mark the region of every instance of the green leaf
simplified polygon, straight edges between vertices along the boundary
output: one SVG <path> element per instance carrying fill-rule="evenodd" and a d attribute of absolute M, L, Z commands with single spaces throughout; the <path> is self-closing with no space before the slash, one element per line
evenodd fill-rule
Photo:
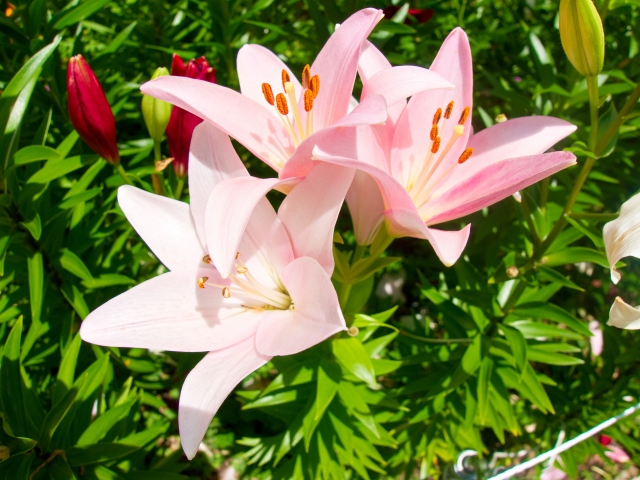
<path fill-rule="evenodd" d="M 593 243 L 595 247 L 600 248 L 604 248 L 604 243 L 602 231 L 589 226 L 584 225 L 581 220 L 571 218 L 568 214 L 565 217 L 566 221 L 586 235 Z"/>
<path fill-rule="evenodd" d="M 21 394 L 23 387 L 23 382 L 21 372 L 20 355 L 22 328 L 23 322 L 21 316 L 12 329 L 7 339 L 5 344 L 0 372 L 0 399 L 2 400 L 3 412 L 10 426 L 12 431 L 15 435 L 24 437 L 29 435 L 29 430 L 27 424 L 27 419 Z"/>
<path fill-rule="evenodd" d="M 573 339 L 583 339 L 583 336 L 567 329 L 561 329 L 553 325 L 530 321 L 518 321 L 510 323 L 510 325 L 517 329 L 527 338 L 556 338 L 554 337 Z"/>
<path fill-rule="evenodd" d="M 598 143 L 604 134 L 614 122 L 618 114 L 615 104 L 611 101 L 609 108 L 602 114 L 600 116 L 598 120 Z M 602 150 L 598 157 L 602 158 L 609 156 L 615 149 L 618 140 L 619 128 L 605 147 Z"/>
<path fill-rule="evenodd" d="M 98 56 L 101 56 L 106 54 L 115 53 L 122 45 L 127 39 L 137 24 L 137 21 L 134 21 L 121 31 L 116 36 L 107 46 L 107 47 L 100 52 Z"/>
<path fill-rule="evenodd" d="M 6 419 L 1 420 L 2 424 L 2 428 L 0 428 L 0 444 L 9 448 L 10 452 L 10 456 L 19 455 L 27 452 L 33 449 L 37 443 L 37 441 L 29 438 L 21 437 L 17 437 L 9 433 L 9 426 Z"/>
<path fill-rule="evenodd" d="M 584 262 L 589 262 L 597 264 L 605 268 L 609 269 L 609 264 L 606 256 L 599 251 L 583 247 L 570 247 L 549 254 L 543 257 L 542 262 L 545 265 L 549 267 L 554 267 L 562 265 Z"/>
<path fill-rule="evenodd" d="M 21 222 L 19 223 L 28 230 L 35 240 L 39 240 L 42 232 L 42 228 L 40 216 L 37 212 L 31 221 Z"/>
<path fill-rule="evenodd" d="M 59 30 L 75 24 L 83 20 L 101 9 L 112 0 L 88 0 L 63 14 L 55 23 L 53 26 L 54 29 Z"/>
<path fill-rule="evenodd" d="M 67 460 L 70 466 L 74 467 L 84 465 L 109 462 L 126 456 L 137 451 L 140 447 L 136 446 L 126 445 L 119 443 L 101 443 L 92 445 L 79 447 L 72 447 L 66 452 Z"/>
<path fill-rule="evenodd" d="M 574 317 L 568 312 L 560 307 L 550 303 L 542 302 L 530 302 L 517 305 L 512 314 L 526 318 L 541 318 L 564 324 L 575 331 L 588 337 L 592 336 L 587 324 L 580 320 Z"/>
<path fill-rule="evenodd" d="M 53 434 L 73 405 L 77 396 L 87 379 L 87 375 L 85 372 L 59 402 L 55 404 L 45 417 L 41 430 L 39 442 L 43 450 L 47 450 Z"/>
<path fill-rule="evenodd" d="M 65 248 L 62 250 L 62 254 L 59 260 L 63 268 L 88 283 L 93 283 L 94 279 L 91 273 L 82 260 L 74 253 L 70 250 Z"/>
<path fill-rule="evenodd" d="M 483 358 L 478 377 L 477 393 L 478 403 L 478 411 L 480 418 L 480 423 L 485 424 L 487 418 L 489 407 L 489 396 L 490 380 L 493 367 L 493 361 L 489 356 Z"/>
<path fill-rule="evenodd" d="M 73 472 L 69 465 L 65 459 L 62 455 L 58 455 L 53 462 L 48 465 L 47 470 L 52 480 L 77 480 L 77 478 Z"/>
<path fill-rule="evenodd" d="M 23 165 L 43 160 L 58 160 L 62 158 L 58 151 L 50 147 L 35 145 L 31 145 L 23 148 L 14 154 L 14 165 Z"/>
<path fill-rule="evenodd" d="M 44 271 L 42 255 L 40 252 L 35 252 L 28 260 L 28 267 L 31 313 L 33 323 L 40 323 L 44 294 Z"/>
<path fill-rule="evenodd" d="M 335 339 L 331 342 L 333 354 L 343 366 L 357 377 L 366 383 L 374 387 L 377 385 L 374 369 L 369 356 L 366 350 L 360 341 L 356 338 L 347 338 Z"/>
<path fill-rule="evenodd" d="M 351 268 L 345 281 L 348 283 L 357 283 L 373 275 L 380 270 L 402 259 L 399 257 L 377 257 L 379 258 L 370 257 L 364 259 L 358 260 Z"/>
<path fill-rule="evenodd" d="M 59 368 L 57 378 L 52 397 L 52 403 L 54 404 L 58 403 L 69 390 L 74 383 L 76 364 L 82 341 L 79 334 L 76 334 L 63 356 Z"/>
<path fill-rule="evenodd" d="M 546 266 L 543 265 L 536 267 L 536 269 L 538 278 L 552 282 L 558 283 L 564 286 L 580 291 L 584 291 L 584 289 L 573 282 L 569 278 L 565 277 L 561 274 L 555 270 Z"/>
<path fill-rule="evenodd" d="M 38 171 L 31 176 L 27 181 L 27 183 L 33 183 L 46 184 L 91 163 L 93 163 L 100 158 L 96 155 L 84 155 L 54 160 L 50 160 Z"/>
<path fill-rule="evenodd" d="M 568 355 L 553 352 L 539 346 L 529 346 L 529 360 L 536 362 L 554 365 L 564 366 L 584 364 L 584 360 Z"/>
<path fill-rule="evenodd" d="M 527 363 L 527 356 L 528 346 L 524 335 L 517 329 L 503 324 L 499 324 L 500 329 L 504 335 L 514 356 L 519 372 L 523 373 Z"/>
<path fill-rule="evenodd" d="M 83 319 L 87 317 L 89 313 L 89 309 L 86 303 L 82 294 L 75 285 L 63 285 L 60 290 L 67 301 L 69 302 L 81 319 Z"/>
<path fill-rule="evenodd" d="M 29 480 L 29 473 L 31 464 L 35 456 L 31 454 L 14 455 L 0 464 L 0 480 Z"/>
<path fill-rule="evenodd" d="M 94 420 L 88 428 L 83 433 L 75 445 L 80 446 L 84 446 L 96 443 L 102 440 L 111 428 L 119 421 L 128 415 L 133 405 L 137 403 L 137 397 L 127 402 L 118 406 L 111 408 Z"/>
<path fill-rule="evenodd" d="M 315 420 L 319 420 L 322 416 L 337 392 L 341 377 L 341 369 L 336 363 L 323 359 L 319 365 L 317 371 L 317 380 L 315 404 Z"/>

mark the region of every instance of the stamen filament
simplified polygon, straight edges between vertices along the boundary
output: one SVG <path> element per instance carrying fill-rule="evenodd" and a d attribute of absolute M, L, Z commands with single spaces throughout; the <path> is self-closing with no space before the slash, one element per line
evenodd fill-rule
<path fill-rule="evenodd" d="M 297 125 L 301 140 L 303 140 L 306 138 L 304 134 L 302 123 L 298 106 L 297 100 L 295 96 L 295 90 L 294 85 L 290 82 L 285 82 L 285 90 L 287 93 L 290 101 L 292 105 L 293 114 Z"/>

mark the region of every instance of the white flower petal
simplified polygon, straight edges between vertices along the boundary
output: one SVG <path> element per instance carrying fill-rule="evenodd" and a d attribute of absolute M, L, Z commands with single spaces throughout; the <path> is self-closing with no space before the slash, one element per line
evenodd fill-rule
<path fill-rule="evenodd" d="M 603 231 L 605 247 L 611 270 L 611 277 L 614 284 L 617 284 L 621 277 L 620 273 L 615 268 L 615 264 L 621 259 L 628 256 L 634 256 L 640 258 L 640 195 L 636 195 L 624 203 L 621 208 L 620 215 L 617 219 L 610 222 L 605 225 Z"/>
<path fill-rule="evenodd" d="M 640 308 L 635 308 L 627 304 L 618 296 L 611 307 L 609 319 L 607 325 L 630 330 L 640 330 Z"/>

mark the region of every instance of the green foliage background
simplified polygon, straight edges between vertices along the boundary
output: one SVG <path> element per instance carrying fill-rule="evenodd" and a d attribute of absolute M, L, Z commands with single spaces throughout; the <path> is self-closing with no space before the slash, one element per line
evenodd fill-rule
<path fill-rule="evenodd" d="M 0 442 L 10 456 L 0 464 L 0 479 L 87 479 L 168 480 L 211 477 L 228 465 L 247 478 L 441 478 L 461 450 L 471 448 L 486 456 L 497 450 L 515 451 L 525 446 L 539 452 L 552 446 L 562 428 L 570 438 L 622 410 L 640 398 L 638 335 L 604 326 L 615 295 L 637 304 L 638 268 L 630 260 L 619 288 L 611 284 L 601 236 L 602 226 L 640 186 L 638 130 L 640 119 L 631 115 L 587 179 L 566 228 L 537 259 L 535 249 L 556 224 L 581 166 L 575 166 L 521 192 L 521 205 L 510 198 L 450 226 L 473 223 L 471 239 L 462 259 L 452 269 L 443 267 L 426 242 L 402 238 L 389 247 L 386 272 L 405 274 L 404 298 L 397 302 L 371 292 L 384 271 L 356 283 L 346 312 L 361 330 L 357 337 L 337 338 L 293 357 L 278 357 L 247 379 L 224 404 L 205 438 L 206 449 L 190 463 L 183 456 L 177 436 L 177 407 L 181 381 L 202 355 L 99 347 L 80 342 L 77 332 L 82 319 L 96 307 L 135 284 L 165 271 L 120 212 L 115 195 L 123 179 L 76 137 L 66 110 L 66 64 L 71 55 L 82 53 L 102 82 L 115 113 L 123 165 L 149 191 L 154 149 L 141 117 L 139 88 L 158 66 L 169 66 L 173 51 L 187 59 L 204 55 L 217 70 L 219 83 L 237 89 L 235 57 L 242 44 L 259 43 L 273 50 L 296 71 L 311 62 L 336 25 L 361 7 L 389 7 L 381 1 L 341 0 L 178 1 L 93 0 L 79 1 L 16 0 L 11 16 L 0 16 L 0 167 L 0 343 L 2 347 L 0 402 L 3 420 Z M 492 124 L 496 116 L 554 115 L 579 125 L 577 133 L 555 148 L 570 147 L 585 163 L 589 118 L 586 83 L 564 57 L 557 28 L 557 2 L 546 0 L 427 0 L 412 3 L 410 8 L 434 8 L 434 18 L 422 25 L 406 15 L 406 3 L 392 20 L 383 20 L 370 37 L 394 64 L 429 65 L 450 29 L 461 25 L 470 37 L 474 60 L 475 88 L 473 123 L 476 132 Z M 605 21 L 607 57 L 600 81 L 602 131 L 610 123 L 639 81 L 640 2 L 633 0 L 597 1 Z M 640 424 L 628 420 L 606 432 L 628 451 L 636 465 L 640 460 Z M 565 470 L 574 478 L 585 457 L 604 448 L 590 440 L 562 455 Z M 347 244 L 336 246 L 347 268 L 354 243 L 347 214 L 337 226 Z M 604 333 L 604 349 L 600 357 L 591 353 L 588 322 L 598 321 Z M 238 147 L 252 174 L 272 175 L 266 166 Z M 519 267 L 517 279 L 507 276 L 507 267 Z M 167 169 L 169 187 L 175 181 Z"/>

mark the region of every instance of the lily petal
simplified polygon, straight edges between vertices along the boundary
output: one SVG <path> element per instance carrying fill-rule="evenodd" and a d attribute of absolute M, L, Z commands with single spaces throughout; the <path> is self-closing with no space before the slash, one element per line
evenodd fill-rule
<path fill-rule="evenodd" d="M 465 226 L 461 231 L 444 231 L 429 228 L 420 217 L 417 211 L 398 208 L 385 211 L 385 215 L 389 221 L 389 234 L 396 237 L 407 236 L 428 240 L 433 247 L 436 254 L 445 266 L 451 266 L 456 262 L 462 253 L 467 243 L 470 232 L 470 224 Z"/>
<path fill-rule="evenodd" d="M 262 92 L 262 84 L 267 83 L 271 86 L 275 94 L 282 90 L 282 80 L 281 73 L 283 69 L 289 74 L 291 83 L 293 83 L 296 96 L 298 99 L 302 91 L 302 87 L 296 77 L 280 58 L 268 49 L 260 45 L 254 44 L 246 44 L 238 51 L 237 60 L 237 67 L 241 93 L 272 111 L 274 116 L 278 115 L 275 108 L 268 106 Z"/>
<path fill-rule="evenodd" d="M 248 176 L 228 179 L 217 184 L 212 191 L 208 199 L 204 221 L 205 235 L 208 240 L 208 250 L 213 263 L 224 278 L 228 277 L 233 267 L 236 254 L 240 250 L 240 245 L 249 223 L 252 218 L 266 230 L 260 234 L 268 235 L 274 223 L 279 222 L 275 213 L 269 203 L 264 197 L 273 188 L 282 184 L 295 182 L 299 179 L 280 180 L 276 178 L 263 179 Z M 261 214 L 255 213 L 256 209 L 262 202 Z M 263 223 L 259 222 L 258 216 L 262 216 Z"/>
<path fill-rule="evenodd" d="M 399 66 L 382 70 L 368 79 L 363 88 L 362 94 L 362 98 L 365 98 L 372 94 L 377 94 L 383 96 L 389 106 L 405 100 L 417 93 L 431 90 L 440 89 L 452 90 L 454 85 L 438 74 L 425 68 L 414 66 Z"/>
<path fill-rule="evenodd" d="M 348 205 L 350 211 L 353 224 L 356 241 L 359 245 L 369 245 L 373 242 L 384 219 L 384 212 L 385 208 L 383 199 L 378 186 L 374 179 L 368 174 L 361 171 L 356 171 L 353 181 L 345 199 Z"/>
<path fill-rule="evenodd" d="M 358 73 L 364 85 L 367 83 L 371 77 L 383 70 L 388 68 L 392 68 L 392 66 L 383 53 L 369 41 L 365 40 L 362 46 L 360 56 L 358 62 Z"/>
<path fill-rule="evenodd" d="M 288 233 L 296 257 L 310 257 L 314 259 L 324 268 L 328 275 L 332 274 L 334 267 L 334 261 L 332 248 L 333 243 L 332 239 L 337 218 L 354 175 L 355 170 L 325 163 L 319 163 L 293 190 L 281 204 L 278 214 Z"/>
<path fill-rule="evenodd" d="M 130 223 L 160 261 L 171 271 L 188 269 L 192 271 L 202 264 L 202 258 L 205 253 L 198 237 L 194 223 L 189 210 L 189 205 L 183 202 L 152 194 L 131 186 L 121 186 L 118 191 L 118 202 Z"/>
<path fill-rule="evenodd" d="M 347 113 L 355 79 L 361 46 L 376 25 L 383 17 L 382 10 L 367 8 L 355 13 L 345 20 L 329 39 L 322 49 L 311 67 L 311 75 L 319 75 L 321 83 L 320 91 L 314 103 L 314 125 L 319 129 L 330 126 Z"/>
<path fill-rule="evenodd" d="M 617 296 L 610 310 L 610 316 L 607 325 L 630 330 L 640 330 L 640 309 L 632 307 L 623 301 L 620 297 Z"/>
<path fill-rule="evenodd" d="M 182 447 L 189 460 L 195 456 L 212 419 L 226 398 L 245 377 L 269 361 L 271 357 L 262 355 L 256 351 L 254 336 L 225 349 L 212 352 L 206 355 L 187 376 L 181 390 L 179 406 L 179 427 Z"/>
<path fill-rule="evenodd" d="M 474 149 L 473 155 L 465 166 L 464 172 L 460 171 L 460 176 L 467 178 L 472 176 L 489 165 L 506 159 L 518 157 L 526 157 L 541 154 L 576 130 L 576 126 L 561 119 L 545 116 L 531 116 L 508 120 L 502 123 L 496 124 L 471 136 L 467 146 Z"/>
<path fill-rule="evenodd" d="M 395 132 L 391 154 L 391 169 L 394 177 L 400 180 L 403 185 L 408 186 L 416 162 L 423 162 L 431 146 L 431 141 L 427 131 L 431 128 L 433 117 L 439 107 L 444 111 L 450 101 L 454 102 L 453 112 L 450 119 L 445 123 L 441 119 L 439 135 L 446 146 L 453 133 L 453 129 L 465 107 L 472 109 L 473 93 L 473 80 L 471 50 L 466 34 L 462 29 L 456 28 L 446 38 L 429 70 L 440 75 L 456 86 L 453 90 L 432 90 L 416 94 L 412 97 L 399 120 Z M 464 133 L 456 142 L 435 172 L 437 177 L 439 171 L 446 171 L 452 163 L 456 162 L 466 145 L 471 129 L 471 119 L 466 121 Z"/>
<path fill-rule="evenodd" d="M 171 76 L 161 76 L 141 86 L 142 93 L 169 102 L 186 110 L 214 125 L 246 147 L 255 155 L 277 171 L 283 165 L 294 150 L 294 146 L 290 137 L 282 123 L 264 105 L 228 88 L 215 84 L 185 77 Z"/>
<path fill-rule="evenodd" d="M 620 215 L 617 219 L 605 224 L 603 231 L 605 248 L 611 269 L 611 277 L 614 284 L 617 284 L 621 277 L 620 273 L 615 268 L 616 263 L 621 259 L 628 256 L 632 256 L 640 258 L 640 195 L 636 195 L 622 204 Z"/>
<path fill-rule="evenodd" d="M 189 188 L 191 213 L 202 245 L 206 247 L 206 242 L 204 233 L 205 213 L 206 205 L 213 188 L 221 181 L 228 178 L 245 177 L 249 175 L 247 171 L 232 145 L 229 137 L 213 125 L 204 122 L 194 129 L 191 145 L 189 158 Z"/>
<path fill-rule="evenodd" d="M 282 272 L 282 279 L 292 299 L 294 308 L 287 311 L 265 311 L 265 318 L 261 321 L 256 334 L 256 348 L 264 355 L 288 355 L 298 353 L 319 343 L 337 332 L 346 330 L 346 324 L 340 308 L 338 298 L 329 276 L 318 262 L 306 256 L 292 261 Z"/>
<path fill-rule="evenodd" d="M 241 305 L 241 299 L 226 299 L 212 287 L 198 288 L 197 280 L 201 277 L 208 277 L 211 283 L 227 284 L 212 267 L 197 270 L 170 272 L 154 277 L 110 300 L 89 314 L 82 324 L 80 333 L 83 340 L 98 345 L 173 351 L 194 352 L 208 351 L 224 348 L 253 335 L 261 318 L 259 314 L 248 312 Z"/>
<path fill-rule="evenodd" d="M 473 176 L 461 181 L 450 187 L 447 185 L 434 193 L 433 198 L 427 201 L 424 206 L 419 209 L 421 217 L 430 225 L 440 223 L 459 218 L 493 204 L 534 183 L 576 163 L 575 155 L 569 152 L 553 152 L 544 154 L 505 160 L 498 163 L 494 163 L 476 172 Z M 467 163 L 455 167 L 462 170 Z M 457 175 L 455 170 L 451 176 Z M 472 156 L 469 162 L 474 160 Z"/>

